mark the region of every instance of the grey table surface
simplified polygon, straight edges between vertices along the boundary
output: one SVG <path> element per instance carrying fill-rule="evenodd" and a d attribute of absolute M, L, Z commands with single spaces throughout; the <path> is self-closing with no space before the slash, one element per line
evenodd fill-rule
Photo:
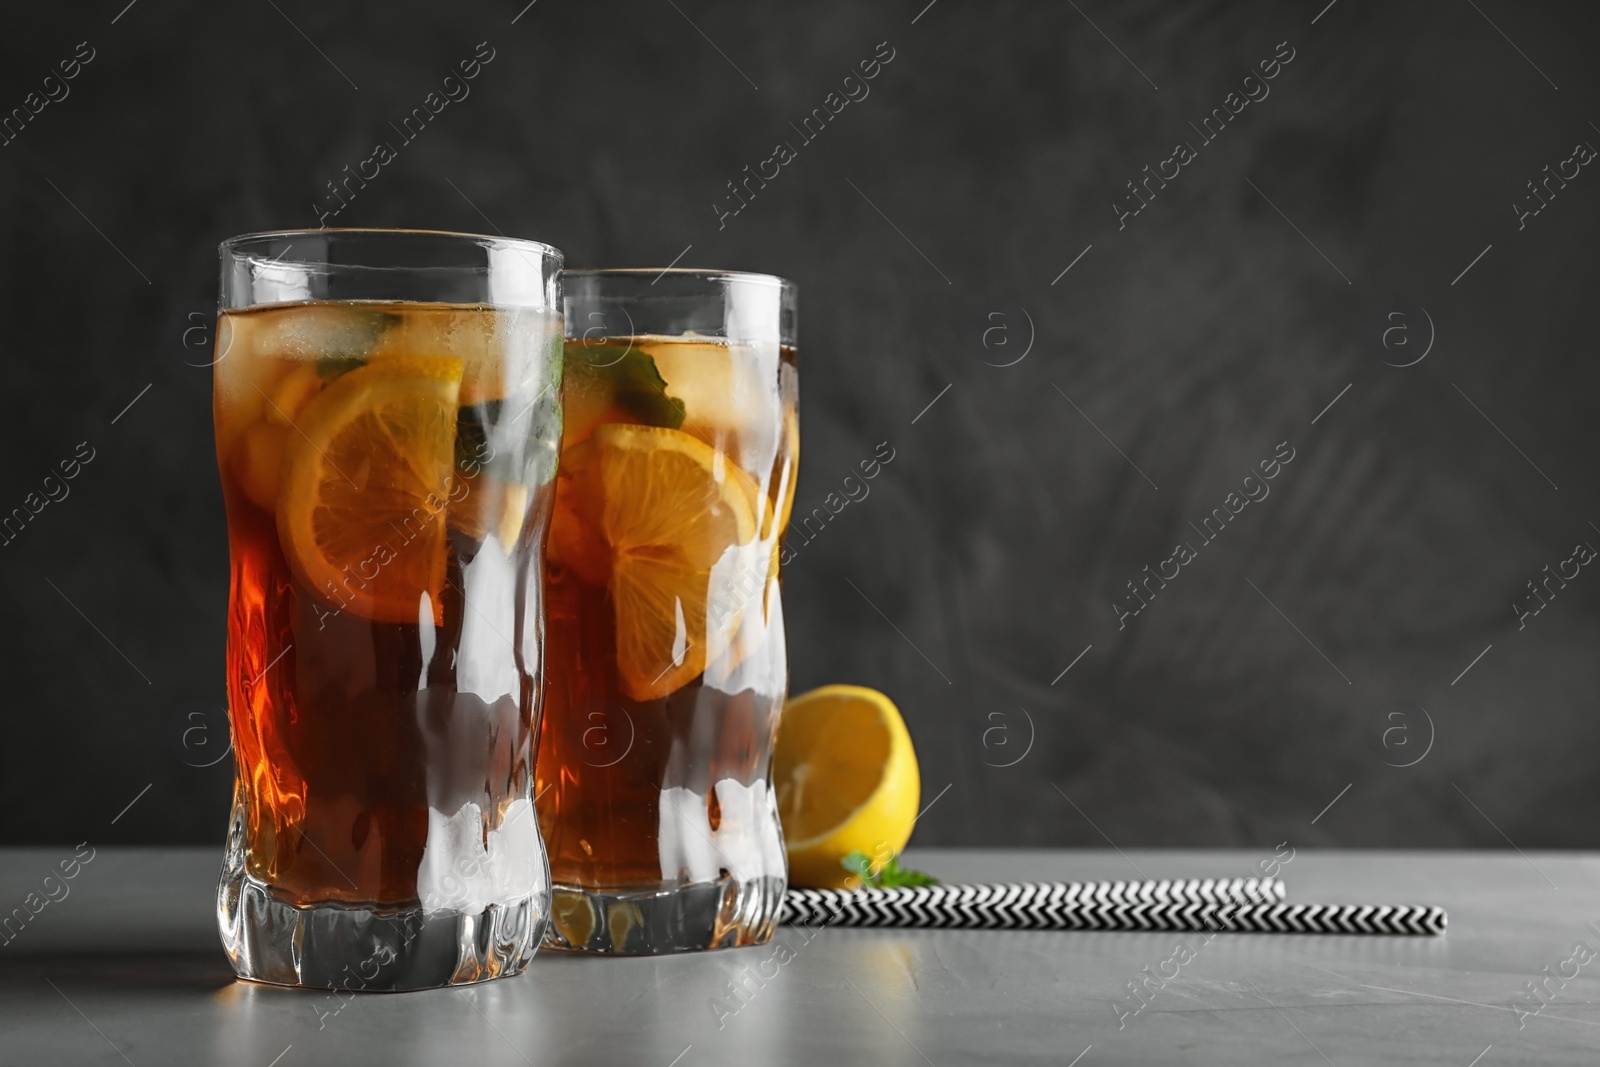
<path fill-rule="evenodd" d="M 1600 856 L 1586 853 L 1301 851 L 1280 871 L 1293 902 L 1437 903 L 1449 908 L 1449 932 L 1436 938 L 1128 933 L 868 930 L 781 928 L 769 947 L 655 958 L 599 959 L 540 953 L 524 976 L 458 990 L 347 997 L 236 982 L 218 945 L 212 903 L 221 850 L 105 848 L 0 951 L 0 1065 L 207 1065 L 211 1067 L 296 1067 L 303 1064 L 422 1065 L 636 1064 L 653 1067 L 711 1064 L 937 1064 L 986 1063 L 1451 1064 L 1457 1067 L 1600 1062 L 1600 922 Z M 1244 876 L 1272 852 L 913 850 L 906 859 L 950 881 Z M 23 902 L 73 849 L 0 849 L 0 914 Z M 725 985 L 746 970 L 773 975 L 735 1001 Z M 1149 972 L 1176 976 L 1139 1002 L 1127 987 Z M 1527 990 L 1535 978 L 1546 980 L 1540 1000 Z"/>

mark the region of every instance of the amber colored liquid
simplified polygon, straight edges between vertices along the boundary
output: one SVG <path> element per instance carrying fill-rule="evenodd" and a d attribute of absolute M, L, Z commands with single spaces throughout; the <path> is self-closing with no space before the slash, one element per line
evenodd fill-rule
<path fill-rule="evenodd" d="M 504 521 L 504 501 L 475 482 L 450 515 L 445 580 L 434 619 L 424 624 L 374 621 L 342 607 L 328 591 L 305 588 L 287 561 L 270 495 L 271 461 L 246 445 L 251 433 L 265 434 L 271 398 L 294 370 L 317 358 L 351 359 L 352 337 L 328 334 L 324 353 L 316 329 L 297 329 L 310 304 L 225 313 L 219 335 L 215 410 L 221 478 L 227 507 L 231 563 L 227 680 L 238 775 L 236 804 L 244 810 L 248 872 L 294 904 L 338 901 L 400 906 L 416 903 L 426 854 L 449 864 L 458 853 L 440 834 L 440 821 L 479 811 L 485 835 L 514 801 L 530 795 L 541 647 L 538 565 L 551 494 L 548 482 L 515 499 L 525 513 L 510 520 L 519 532 L 511 545 L 465 533 Z M 498 352 L 509 327 L 489 309 L 387 303 L 355 310 L 382 316 L 382 336 L 355 338 L 369 347 L 353 358 L 377 360 L 393 349 L 460 356 L 480 379 L 478 395 L 500 398 L 462 407 L 462 416 L 490 429 L 534 398 L 521 378 L 528 364 L 549 358 L 548 337 Z M 397 556 L 415 549 L 398 529 L 386 541 Z M 560 331 L 557 319 L 536 328 Z"/>
<path fill-rule="evenodd" d="M 714 579 L 688 595 L 743 606 L 735 667 L 725 658 L 660 700 L 630 700 L 618 675 L 615 603 L 606 585 L 589 583 L 550 552 L 546 557 L 547 681 L 538 753 L 537 804 L 554 884 L 590 889 L 653 889 L 733 875 L 784 877 L 781 838 L 767 785 L 773 739 L 788 681 L 778 581 L 759 591 L 718 588 Z M 684 378 L 697 375 L 696 359 L 718 360 L 705 344 L 686 343 L 685 358 L 662 364 L 668 394 L 688 397 L 684 431 L 704 440 L 756 481 L 778 509 L 784 495 L 792 495 L 797 466 L 795 352 L 775 345 L 767 352 L 725 350 L 719 358 L 735 361 L 735 374 L 707 365 L 708 389 L 686 389 Z M 698 419 L 695 399 L 742 377 L 743 402 L 734 418 Z M 567 342 L 568 419 L 563 454 L 586 439 L 592 427 L 573 425 L 573 366 L 585 357 L 582 343 Z M 552 519 L 552 543 L 563 532 L 560 506 Z M 619 410 L 604 421 L 637 422 Z M 658 350 L 669 339 L 639 339 Z"/>

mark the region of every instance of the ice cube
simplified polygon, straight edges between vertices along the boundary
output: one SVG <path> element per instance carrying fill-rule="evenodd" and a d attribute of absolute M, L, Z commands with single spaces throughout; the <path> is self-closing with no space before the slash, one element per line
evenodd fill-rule
<path fill-rule="evenodd" d="M 251 348 L 257 355 L 282 359 L 311 360 L 350 360 L 368 356 L 402 319 L 396 312 L 357 305 L 326 303 L 302 305 L 256 312 Z"/>

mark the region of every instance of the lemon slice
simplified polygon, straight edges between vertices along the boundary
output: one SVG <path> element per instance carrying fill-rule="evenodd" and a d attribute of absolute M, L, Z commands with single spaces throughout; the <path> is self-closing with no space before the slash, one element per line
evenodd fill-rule
<path fill-rule="evenodd" d="M 339 378 L 307 402 L 286 438 L 276 514 L 280 540 L 293 573 L 314 595 L 364 618 L 385 623 L 418 623 L 426 595 L 436 622 L 440 619 L 440 595 L 447 563 L 446 514 L 453 475 L 457 409 L 463 362 L 453 357 L 406 357 L 380 358 Z"/>
<path fill-rule="evenodd" d="M 600 533 L 590 520 L 598 509 L 592 505 L 592 498 L 598 490 L 593 487 L 591 469 L 595 447 L 586 441 L 563 450 L 560 459 L 546 551 L 547 562 L 571 568 L 583 582 L 605 588 L 611 579 L 611 551 Z"/>
<path fill-rule="evenodd" d="M 502 551 L 508 552 L 517 544 L 529 511 L 530 487 L 519 483 L 507 482 L 486 472 L 465 479 L 469 488 L 466 496 L 450 505 L 447 525 L 474 540 L 483 541 L 494 535 Z"/>
<path fill-rule="evenodd" d="M 749 544 L 757 537 L 754 482 L 727 457 L 691 435 L 663 427 L 612 423 L 596 426 L 586 454 L 571 449 L 570 484 L 557 490 L 559 507 L 570 508 L 588 532 L 610 549 L 609 568 L 592 562 L 583 565 L 576 545 L 557 536 L 558 552 L 593 577 L 608 572 L 616 623 L 617 669 L 626 695 L 639 702 L 664 697 L 702 673 L 707 662 L 724 652 L 738 624 L 738 613 L 713 616 L 706 610 L 714 572 L 730 549 Z"/>
<path fill-rule="evenodd" d="M 682 401 L 688 422 L 706 432 L 735 429 L 757 424 L 765 411 L 768 390 L 748 365 L 750 358 L 748 351 L 734 349 L 724 342 L 696 342 L 674 339 L 669 341 L 640 343 L 638 349 L 651 359 L 672 396 Z"/>
<path fill-rule="evenodd" d="M 853 685 L 830 685 L 789 699 L 780 721 L 771 774 L 785 839 L 791 886 L 844 889 L 851 875 L 840 863 L 850 852 L 865 852 L 875 872 L 904 847 L 911 834 L 920 797 L 920 774 L 910 736 L 895 705 L 882 692 Z"/>
<path fill-rule="evenodd" d="M 781 499 L 777 511 L 777 521 L 773 531 L 779 536 L 787 529 L 792 511 L 798 475 L 798 464 L 800 452 L 800 442 L 797 410 L 792 404 L 786 407 L 783 417 L 783 429 L 786 452 L 786 462 L 778 475 L 774 490 L 781 492 Z"/>
<path fill-rule="evenodd" d="M 292 431 L 288 427 L 263 419 L 255 422 L 243 432 L 232 460 L 236 482 L 250 501 L 265 511 L 272 512 L 276 505 L 287 438 Z"/>
<path fill-rule="evenodd" d="M 281 426 L 293 426 L 300 413 L 322 388 L 323 382 L 315 362 L 302 362 L 288 371 L 270 394 L 263 394 L 266 404 L 265 414 L 268 421 Z"/>

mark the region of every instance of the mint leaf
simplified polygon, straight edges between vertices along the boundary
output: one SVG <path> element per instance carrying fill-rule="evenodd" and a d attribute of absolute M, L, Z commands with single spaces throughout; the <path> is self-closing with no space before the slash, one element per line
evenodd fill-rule
<path fill-rule="evenodd" d="M 318 359 L 316 365 L 319 378 L 325 382 L 334 380 L 353 370 L 365 365 L 367 361 L 364 357 L 350 356 L 337 356 Z"/>
<path fill-rule="evenodd" d="M 937 880 L 923 872 L 899 866 L 898 855 L 891 856 L 878 873 L 873 874 L 871 870 L 871 858 L 862 852 L 856 851 L 847 855 L 840 861 L 843 868 L 860 879 L 862 889 L 881 889 L 929 886 L 938 884 Z"/>
<path fill-rule="evenodd" d="M 890 858 L 878 876 L 878 885 L 883 888 L 918 887 L 938 884 L 934 878 L 924 872 L 900 867 L 897 856 Z"/>
<path fill-rule="evenodd" d="M 849 854 L 841 860 L 841 866 L 861 880 L 864 887 L 870 887 L 874 879 L 871 870 L 871 860 L 864 852 L 856 851 Z"/>
<path fill-rule="evenodd" d="M 533 486 L 541 485 L 553 478 L 561 434 L 560 407 L 554 395 L 548 392 L 531 405 L 523 406 L 520 413 L 512 414 L 510 402 L 495 400 L 458 408 L 455 459 L 456 469 L 470 478 L 484 471 L 505 482 Z"/>
<path fill-rule="evenodd" d="M 667 395 L 667 385 L 651 357 L 630 342 L 608 342 L 596 344 L 569 342 L 566 346 L 563 373 L 565 390 L 569 398 L 600 397 L 646 425 L 678 429 L 686 418 L 683 400 Z"/>

